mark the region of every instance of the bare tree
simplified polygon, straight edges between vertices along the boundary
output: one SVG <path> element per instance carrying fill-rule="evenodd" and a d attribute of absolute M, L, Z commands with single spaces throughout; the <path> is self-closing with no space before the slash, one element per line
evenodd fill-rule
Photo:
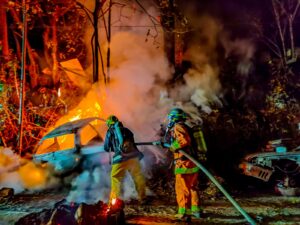
<path fill-rule="evenodd" d="M 281 44 L 276 44 L 276 40 L 269 38 L 266 39 L 269 43 L 271 45 L 277 49 L 277 55 L 280 48 L 280 54 L 283 65 L 285 66 L 292 63 L 296 61 L 297 57 L 295 47 L 294 27 L 294 23 L 299 11 L 300 0 L 272 0 L 272 8 L 275 19 L 275 21 L 279 38 L 279 43 Z"/>

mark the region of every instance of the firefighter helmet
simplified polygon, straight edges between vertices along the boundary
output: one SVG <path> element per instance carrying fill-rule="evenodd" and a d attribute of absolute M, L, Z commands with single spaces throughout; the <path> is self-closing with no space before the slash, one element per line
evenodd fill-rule
<path fill-rule="evenodd" d="M 187 115 L 182 109 L 178 108 L 174 108 L 172 109 L 171 109 L 168 115 L 168 118 L 170 122 L 174 122 L 185 121 L 187 119 Z"/>
<path fill-rule="evenodd" d="M 117 117 L 115 115 L 111 115 L 107 118 L 106 123 L 108 127 L 109 127 L 113 125 L 114 124 L 119 121 Z"/>

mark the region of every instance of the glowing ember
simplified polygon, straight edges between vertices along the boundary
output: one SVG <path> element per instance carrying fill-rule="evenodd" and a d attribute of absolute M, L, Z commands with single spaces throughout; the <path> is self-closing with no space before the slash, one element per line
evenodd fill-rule
<path fill-rule="evenodd" d="M 116 198 L 113 198 L 111 202 L 113 206 L 114 205 L 116 204 Z"/>

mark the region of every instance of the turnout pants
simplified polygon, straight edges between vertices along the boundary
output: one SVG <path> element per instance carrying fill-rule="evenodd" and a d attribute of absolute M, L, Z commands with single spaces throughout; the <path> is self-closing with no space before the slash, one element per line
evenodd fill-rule
<path fill-rule="evenodd" d="M 175 177 L 175 181 L 176 197 L 178 205 L 178 213 L 181 214 L 185 214 L 189 215 L 200 211 L 199 202 L 199 198 L 197 190 L 198 180 L 198 173 L 194 173 L 190 174 L 176 174 Z"/>
<path fill-rule="evenodd" d="M 138 194 L 138 200 L 142 200 L 146 197 L 145 190 L 145 180 L 143 175 L 141 169 L 140 163 L 138 158 L 133 158 L 126 161 L 118 163 L 112 165 L 111 178 L 111 190 L 110 201 L 115 198 L 120 198 L 121 196 L 121 186 L 126 174 L 126 171 L 128 171 L 132 177 L 133 180 Z"/>

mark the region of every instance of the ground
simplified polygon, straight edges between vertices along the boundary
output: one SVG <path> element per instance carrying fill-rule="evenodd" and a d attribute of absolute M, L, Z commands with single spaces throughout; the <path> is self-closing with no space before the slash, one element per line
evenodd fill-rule
<path fill-rule="evenodd" d="M 288 224 L 292 225 L 296 224 L 300 224 L 300 197 L 287 197 L 275 195 L 274 193 L 254 193 L 242 194 L 238 193 L 235 197 L 236 200 L 252 218 L 256 220 L 259 224 L 270 224 L 277 225 Z M 68 191 L 48 191 L 34 194 L 26 193 L 15 195 L 10 201 L 0 203 L 0 225 L 7 225 L 14 224 L 20 218 L 30 213 L 39 212 L 44 209 L 51 209 L 55 203 L 63 199 L 66 195 Z M 153 197 L 151 204 L 144 206 L 140 206 L 132 202 L 127 204 L 125 208 L 126 224 L 131 225 L 146 225 L 155 224 L 159 225 L 182 224 L 174 220 L 173 216 L 176 212 L 176 206 L 175 199 L 166 199 L 159 197 Z M 220 196 L 216 198 L 207 198 L 202 201 L 203 211 L 203 218 L 199 219 L 193 219 L 192 224 L 247 224 L 247 222 L 225 197 Z"/>

